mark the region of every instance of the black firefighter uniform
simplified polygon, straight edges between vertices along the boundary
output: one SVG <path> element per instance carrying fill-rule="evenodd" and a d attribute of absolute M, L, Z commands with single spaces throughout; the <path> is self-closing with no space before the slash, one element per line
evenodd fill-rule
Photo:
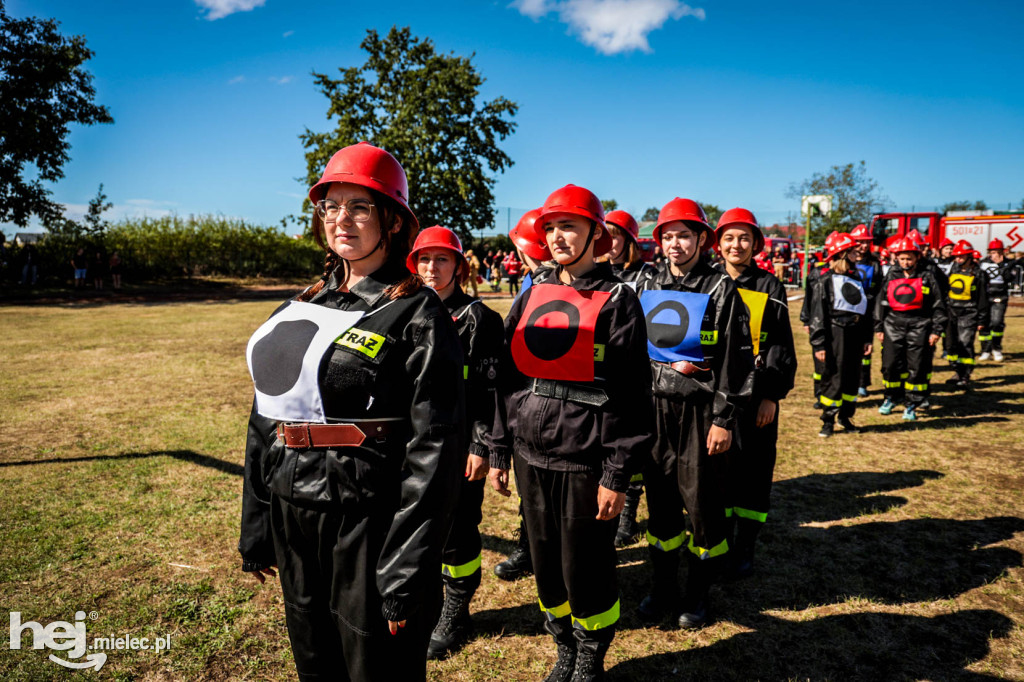
<path fill-rule="evenodd" d="M 947 303 L 949 319 L 947 333 L 951 342 L 947 349 L 947 360 L 952 364 L 959 379 L 964 380 L 969 379 L 975 364 L 974 343 L 979 327 L 989 330 L 990 314 L 988 295 L 988 273 L 977 264 L 973 263 L 969 270 L 955 263 L 948 277 L 949 287 L 947 297 Z"/>

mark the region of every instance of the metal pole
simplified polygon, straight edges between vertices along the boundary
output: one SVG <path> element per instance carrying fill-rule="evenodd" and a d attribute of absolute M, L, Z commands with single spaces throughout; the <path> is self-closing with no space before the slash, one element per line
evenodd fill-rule
<path fill-rule="evenodd" d="M 809 245 L 810 241 L 811 221 L 811 207 L 809 204 L 808 207 L 807 220 L 805 234 L 803 273 L 802 284 L 806 290 L 807 278 L 809 270 L 810 250 Z"/>

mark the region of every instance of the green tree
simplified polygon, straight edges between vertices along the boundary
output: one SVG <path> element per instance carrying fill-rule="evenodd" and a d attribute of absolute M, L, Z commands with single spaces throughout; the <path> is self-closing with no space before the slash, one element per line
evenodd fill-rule
<path fill-rule="evenodd" d="M 0 221 L 10 221 L 23 228 L 34 214 L 45 222 L 59 220 L 63 207 L 51 200 L 51 192 L 42 183 L 57 181 L 64 176 L 63 167 L 70 159 L 67 139 L 70 124 L 112 123 L 113 119 L 106 108 L 92 103 L 95 95 L 91 74 L 81 66 L 93 56 L 83 36 L 65 37 L 58 32 L 59 23 L 51 19 L 30 18 L 19 20 L 7 15 L 0 0 Z M 35 168 L 35 177 L 27 177 L 26 165 Z"/>
<path fill-rule="evenodd" d="M 614 199 L 608 199 L 606 200 L 601 200 L 602 205 L 603 209 L 606 214 L 617 209 L 618 207 L 618 202 Z"/>
<path fill-rule="evenodd" d="M 939 210 L 940 213 L 946 214 L 952 211 L 985 211 L 989 208 L 984 200 L 973 201 L 975 202 L 965 201 L 951 202 L 943 205 Z"/>
<path fill-rule="evenodd" d="M 860 223 L 868 223 L 873 213 L 883 210 L 891 202 L 883 195 L 878 182 L 867 176 L 865 161 L 860 162 L 834 166 L 824 173 L 816 173 L 802 182 L 791 184 L 786 193 L 787 197 L 798 200 L 805 195 L 829 194 L 833 196 L 832 210 L 828 216 L 813 216 L 811 222 L 811 241 L 821 243 L 827 234 L 833 230 L 847 232 Z"/>
<path fill-rule="evenodd" d="M 514 131 L 516 124 L 511 120 L 519 106 L 501 96 L 486 102 L 479 102 L 479 89 L 485 80 L 467 57 L 437 53 L 432 40 L 413 37 L 409 28 L 393 27 L 385 37 L 370 29 L 360 47 L 369 55 L 363 65 L 339 69 L 341 77 L 336 80 L 325 74 L 313 72 L 318 89 L 329 99 L 327 118 L 334 121 L 334 129 L 321 134 L 307 129 L 300 137 L 306 150 L 307 184 L 314 184 L 335 150 L 366 139 L 394 154 L 406 171 L 410 184 L 410 205 L 422 225 L 440 224 L 450 227 L 469 242 L 472 232 L 493 223 L 493 177 L 486 172 L 499 173 L 512 165 L 512 159 L 496 145 Z M 310 211 L 308 199 L 303 202 L 303 211 Z"/>
<path fill-rule="evenodd" d="M 644 213 L 640 221 L 647 222 L 656 222 L 661 209 L 657 207 L 649 207 Z"/>
<path fill-rule="evenodd" d="M 723 212 L 721 208 L 716 205 L 698 202 L 702 209 L 703 209 L 708 220 L 709 225 L 713 228 L 715 227 L 720 217 Z"/>

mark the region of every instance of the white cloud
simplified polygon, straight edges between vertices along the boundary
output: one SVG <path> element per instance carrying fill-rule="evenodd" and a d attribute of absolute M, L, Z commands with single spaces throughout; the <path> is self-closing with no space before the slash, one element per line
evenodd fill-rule
<path fill-rule="evenodd" d="M 201 8 L 206 10 L 205 19 L 212 21 L 222 18 L 234 13 L 244 11 L 250 11 L 255 8 L 263 6 L 267 0 L 195 0 L 196 4 Z"/>
<path fill-rule="evenodd" d="M 246 80 L 245 76 L 239 75 L 230 79 L 228 82 L 229 85 L 237 84 L 245 82 Z"/>
<path fill-rule="evenodd" d="M 689 15 L 701 21 L 707 17 L 703 8 L 694 8 L 679 0 L 516 0 L 510 5 L 526 16 L 536 19 L 555 11 L 561 21 L 569 25 L 571 31 L 579 36 L 582 42 L 607 55 L 636 50 L 651 52 L 647 37 L 649 33 L 660 28 L 670 19 L 678 20 Z"/>
<path fill-rule="evenodd" d="M 279 85 L 283 85 L 288 83 L 293 80 L 293 76 L 285 76 L 283 77 L 270 77 L 269 80 L 274 83 Z"/>
<path fill-rule="evenodd" d="M 171 215 L 177 206 L 176 202 L 146 199 L 128 199 L 122 204 L 117 204 L 103 213 L 103 219 L 114 222 L 124 219 L 148 218 L 158 218 Z M 64 214 L 67 218 L 78 220 L 86 215 L 88 208 L 88 204 L 64 204 Z"/>
<path fill-rule="evenodd" d="M 285 31 L 282 35 L 283 38 L 287 38 L 293 35 L 295 32 L 294 30 Z"/>

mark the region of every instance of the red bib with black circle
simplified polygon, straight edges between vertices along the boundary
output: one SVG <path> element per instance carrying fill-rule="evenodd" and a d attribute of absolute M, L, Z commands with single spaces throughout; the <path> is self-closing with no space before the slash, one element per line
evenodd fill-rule
<path fill-rule="evenodd" d="M 891 308 L 896 311 L 908 311 L 921 309 L 923 305 L 923 282 L 921 278 L 897 278 L 889 281 L 887 287 L 887 299 Z"/>
<path fill-rule="evenodd" d="M 594 381 L 594 332 L 599 312 L 610 297 L 610 292 L 596 291 L 578 291 L 569 286 L 546 284 L 537 284 L 530 288 L 530 296 L 515 331 L 511 344 L 512 357 L 519 371 L 529 377 L 545 379 L 585 382 Z"/>

